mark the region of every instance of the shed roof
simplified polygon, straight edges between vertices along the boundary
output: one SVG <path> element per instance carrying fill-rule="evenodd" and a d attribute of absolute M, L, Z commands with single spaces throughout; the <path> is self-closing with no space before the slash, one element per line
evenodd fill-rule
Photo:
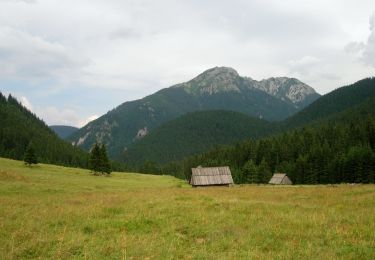
<path fill-rule="evenodd" d="M 291 180 L 288 177 L 285 173 L 275 173 L 272 177 L 270 181 L 269 180 L 269 184 L 292 184 Z"/>
<path fill-rule="evenodd" d="M 233 184 L 233 180 L 232 177 L 230 170 L 228 166 L 225 166 L 221 167 L 202 167 L 192 168 L 192 174 L 190 182 L 191 185 L 196 186 L 220 185 L 224 185 Z"/>

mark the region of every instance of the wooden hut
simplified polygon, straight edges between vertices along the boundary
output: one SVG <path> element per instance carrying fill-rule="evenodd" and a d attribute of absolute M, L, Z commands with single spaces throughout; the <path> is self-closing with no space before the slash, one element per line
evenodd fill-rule
<path fill-rule="evenodd" d="M 228 166 L 223 166 L 225 167 L 202 167 L 192 168 L 192 173 L 190 181 L 191 186 L 193 187 L 206 186 L 221 186 L 223 185 L 228 186 L 233 183 L 231 172 Z"/>
<path fill-rule="evenodd" d="M 272 177 L 270 181 L 269 180 L 269 184 L 284 185 L 292 185 L 292 181 L 289 178 L 285 173 L 275 173 Z"/>

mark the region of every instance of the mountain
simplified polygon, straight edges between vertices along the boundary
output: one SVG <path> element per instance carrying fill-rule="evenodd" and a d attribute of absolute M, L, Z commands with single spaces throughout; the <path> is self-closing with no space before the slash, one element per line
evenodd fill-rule
<path fill-rule="evenodd" d="M 64 139 L 71 135 L 79 129 L 80 128 L 70 126 L 60 125 L 51 125 L 53 126 L 48 126 L 62 139 Z"/>
<path fill-rule="evenodd" d="M 205 151 L 219 145 L 229 144 L 249 138 L 259 138 L 276 131 L 275 124 L 259 119 L 250 117 L 244 114 L 232 111 L 214 110 L 216 111 L 200 111 L 189 113 L 165 123 L 140 140 L 134 143 L 124 154 L 126 165 L 138 166 L 145 162 L 155 162 L 159 164 L 182 159 L 190 155 Z"/>
<path fill-rule="evenodd" d="M 22 160 L 27 146 L 31 143 L 40 162 L 50 163 L 69 166 L 87 167 L 88 154 L 80 149 L 60 139 L 47 125 L 19 103 L 16 99 L 11 96 L 7 98 L 0 93 L 0 156 L 20 160 Z"/>
<path fill-rule="evenodd" d="M 89 150 L 95 141 L 107 144 L 109 154 L 113 158 L 117 158 L 135 142 L 148 134 L 154 129 L 164 123 L 187 113 L 202 110 L 229 110 L 243 113 L 247 115 L 272 121 L 282 120 L 294 114 L 319 97 L 315 91 L 305 84 L 295 79 L 281 78 L 273 78 L 259 82 L 239 75 L 233 68 L 215 67 L 204 72 L 188 82 L 179 84 L 159 91 L 140 100 L 126 102 L 72 134 L 68 139 L 75 145 Z"/>
<path fill-rule="evenodd" d="M 290 129 L 311 124 L 320 124 L 324 121 L 346 121 L 350 115 L 348 109 L 365 104 L 368 99 L 375 96 L 375 78 L 368 78 L 357 82 L 351 85 L 339 88 L 323 96 L 295 115 L 281 122 L 267 123 L 263 121 L 249 120 L 249 118 L 237 117 L 233 113 L 233 118 L 224 111 L 207 114 L 204 112 L 197 113 L 193 118 L 193 114 L 188 114 L 167 123 L 156 129 L 143 139 L 133 144 L 125 154 L 125 160 L 129 165 L 133 164 L 139 167 L 146 161 L 150 161 L 161 164 L 182 159 L 192 154 L 206 151 L 216 145 L 222 144 L 226 144 L 248 138 L 258 139 L 272 134 L 284 132 Z M 205 130 L 218 123 L 225 129 L 224 133 L 210 129 L 212 136 L 209 134 L 205 135 Z M 230 126 L 242 124 L 244 132 L 240 137 L 235 130 Z M 355 115 L 360 114 L 358 110 L 355 110 Z M 276 93 L 275 88 L 266 88 L 271 89 Z M 366 112 L 368 105 L 362 111 Z M 272 78 L 270 85 L 274 84 Z M 223 135 L 226 138 L 224 142 Z"/>
<path fill-rule="evenodd" d="M 287 119 L 282 123 L 282 127 L 286 129 L 305 125 L 312 122 L 317 121 L 331 117 L 338 113 L 339 113 L 362 103 L 368 99 L 375 96 L 375 78 L 367 78 L 350 85 L 339 88 L 321 97 L 307 107 L 291 117 Z"/>

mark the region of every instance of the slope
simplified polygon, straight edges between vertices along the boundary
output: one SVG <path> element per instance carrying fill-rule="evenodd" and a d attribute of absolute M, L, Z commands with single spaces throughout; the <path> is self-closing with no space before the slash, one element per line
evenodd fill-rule
<path fill-rule="evenodd" d="M 70 126 L 60 125 L 51 125 L 53 126 L 48 126 L 62 139 L 64 139 L 71 135 L 75 132 L 78 131 L 79 128 Z"/>
<path fill-rule="evenodd" d="M 249 138 L 258 138 L 276 131 L 275 124 L 262 120 L 250 117 L 240 113 L 231 111 L 216 110 L 214 111 L 202 111 L 189 113 L 166 123 L 161 126 L 142 139 L 134 143 L 124 154 L 124 160 L 129 165 L 139 165 L 146 161 L 151 161 L 159 164 L 182 159 L 187 156 L 207 150 L 214 147 L 214 146 L 228 144 Z"/>
<path fill-rule="evenodd" d="M 20 104 L 16 99 L 11 96 L 7 98 L 0 93 L 0 156 L 21 160 L 22 159 L 27 146 L 31 143 L 36 151 L 38 158 L 41 162 L 83 167 L 87 167 L 88 154 L 83 151 L 62 140 L 42 121 Z"/>

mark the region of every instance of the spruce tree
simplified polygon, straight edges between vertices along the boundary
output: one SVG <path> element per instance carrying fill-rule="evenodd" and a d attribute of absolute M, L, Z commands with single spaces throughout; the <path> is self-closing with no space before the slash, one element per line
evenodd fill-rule
<path fill-rule="evenodd" d="M 38 163 L 37 158 L 35 152 L 31 143 L 30 142 L 26 149 L 24 157 L 24 161 L 26 165 L 31 166 L 32 164 L 36 164 Z"/>
<path fill-rule="evenodd" d="M 242 183 L 256 183 L 258 182 L 257 177 L 257 168 L 253 160 L 250 160 L 246 162 L 242 169 L 242 175 L 243 173 L 242 179 Z"/>
<path fill-rule="evenodd" d="M 100 172 L 103 174 L 110 174 L 111 172 L 111 166 L 108 157 L 105 145 L 103 143 L 100 147 L 99 151 L 100 157 Z"/>
<path fill-rule="evenodd" d="M 90 170 L 95 174 L 101 172 L 101 151 L 100 147 L 96 142 L 90 152 L 89 166 Z"/>
<path fill-rule="evenodd" d="M 265 159 L 263 159 L 260 164 L 257 171 L 257 182 L 260 183 L 268 183 L 272 176 L 272 173 L 268 164 Z"/>

